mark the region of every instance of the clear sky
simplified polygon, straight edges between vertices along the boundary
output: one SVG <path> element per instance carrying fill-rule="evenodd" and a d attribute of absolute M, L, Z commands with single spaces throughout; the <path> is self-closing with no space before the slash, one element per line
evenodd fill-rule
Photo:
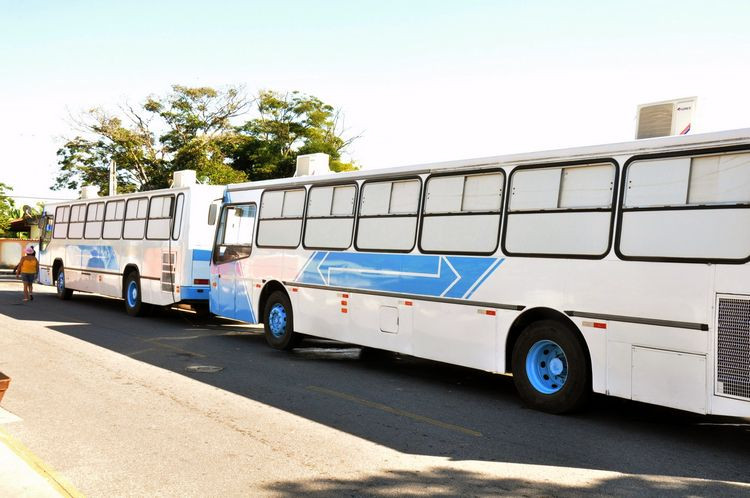
<path fill-rule="evenodd" d="M 750 1 L 454 1 L 389 0 L 365 1 L 82 1 L 0 0 L 0 181 L 12 185 L 18 195 L 64 197 L 49 191 L 57 169 L 55 152 L 65 138 L 75 136 L 68 116 L 96 106 L 112 107 L 124 101 L 137 104 L 150 94 L 165 94 L 172 84 L 211 86 L 244 85 L 250 94 L 260 88 L 303 91 L 342 109 L 351 134 L 364 134 L 348 152 L 363 167 L 372 168 L 629 140 L 633 138 L 637 104 L 687 96 L 699 96 L 694 132 L 750 127 Z"/>

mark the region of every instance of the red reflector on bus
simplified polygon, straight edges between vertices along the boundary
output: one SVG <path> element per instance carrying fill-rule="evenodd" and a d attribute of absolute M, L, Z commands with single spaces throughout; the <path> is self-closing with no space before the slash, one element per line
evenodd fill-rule
<path fill-rule="evenodd" d="M 487 310 L 486 309 L 485 314 L 490 316 L 494 316 L 496 315 L 496 311 L 494 310 Z"/>
<path fill-rule="evenodd" d="M 411 301 L 404 301 L 404 306 L 412 306 L 413 304 L 413 302 Z"/>
<path fill-rule="evenodd" d="M 347 306 L 348 301 L 344 300 L 343 299 L 340 303 L 340 304 L 345 306 L 346 304 Z"/>
<path fill-rule="evenodd" d="M 194 284 L 197 285 L 209 285 L 209 279 L 194 279 Z"/>
<path fill-rule="evenodd" d="M 341 308 L 341 312 L 344 313 L 348 313 L 348 310 L 345 308 Z"/>
<path fill-rule="evenodd" d="M 606 329 L 607 327 L 607 323 L 595 322 L 593 324 L 594 328 Z"/>
<path fill-rule="evenodd" d="M 350 297 L 349 296 L 349 294 L 345 293 L 341 295 L 341 297 L 346 298 Z"/>

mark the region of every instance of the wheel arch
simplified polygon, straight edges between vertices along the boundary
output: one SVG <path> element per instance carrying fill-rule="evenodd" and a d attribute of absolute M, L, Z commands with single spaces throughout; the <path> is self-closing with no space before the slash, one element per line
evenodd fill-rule
<path fill-rule="evenodd" d="M 59 274 L 60 268 L 63 268 L 64 266 L 62 258 L 59 258 L 59 257 L 54 259 L 53 264 L 53 282 L 56 282 Z"/>
<path fill-rule="evenodd" d="M 584 336 L 576 324 L 565 314 L 552 308 L 544 307 L 535 307 L 526 310 L 517 317 L 510 327 L 506 338 L 505 349 L 505 358 L 504 373 L 512 373 L 512 360 L 513 350 L 516 343 L 522 332 L 532 323 L 544 320 L 554 320 L 562 325 L 581 342 L 586 357 L 589 376 L 592 374 L 592 366 L 590 348 Z"/>
<path fill-rule="evenodd" d="M 258 300 L 258 323 L 262 322 L 264 318 L 263 316 L 266 304 L 270 295 L 276 291 L 280 291 L 284 292 L 291 303 L 291 298 L 287 290 L 283 284 L 276 280 L 269 280 L 264 285 Z"/>
<path fill-rule="evenodd" d="M 129 263 L 124 267 L 122 275 L 121 284 L 121 293 L 124 300 L 125 294 L 126 289 L 125 288 L 126 282 L 131 273 L 135 273 L 140 274 L 138 266 L 132 263 Z"/>

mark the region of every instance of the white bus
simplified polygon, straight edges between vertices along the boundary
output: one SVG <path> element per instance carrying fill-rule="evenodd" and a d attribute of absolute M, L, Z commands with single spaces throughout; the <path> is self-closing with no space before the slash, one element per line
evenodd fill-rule
<path fill-rule="evenodd" d="M 396 168 L 230 185 L 222 208 L 211 264 L 211 310 L 218 315 L 264 324 L 267 343 L 280 350 L 294 347 L 303 335 L 317 336 L 498 373 L 511 373 L 522 399 L 533 408 L 556 413 L 577 409 L 594 392 L 701 413 L 750 417 L 750 129 L 709 134 L 652 139 L 626 143 Z"/>
<path fill-rule="evenodd" d="M 145 314 L 152 305 L 164 306 L 179 303 L 207 306 L 209 290 L 209 260 L 215 222 L 209 219 L 210 206 L 215 211 L 225 187 L 195 184 L 193 171 L 177 174 L 175 188 L 104 197 L 97 197 L 47 205 L 42 218 L 43 227 L 39 256 L 39 280 L 41 284 L 55 285 L 60 298 L 69 299 L 75 291 L 91 292 L 124 299 L 126 311 L 135 317 Z"/>

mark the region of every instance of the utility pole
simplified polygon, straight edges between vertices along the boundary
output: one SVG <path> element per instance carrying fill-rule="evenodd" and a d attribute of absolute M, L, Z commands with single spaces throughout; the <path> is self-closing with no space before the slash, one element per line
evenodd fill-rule
<path fill-rule="evenodd" d="M 116 195 L 117 191 L 116 163 L 113 159 L 110 164 L 109 173 L 109 191 L 108 195 L 111 196 Z"/>

